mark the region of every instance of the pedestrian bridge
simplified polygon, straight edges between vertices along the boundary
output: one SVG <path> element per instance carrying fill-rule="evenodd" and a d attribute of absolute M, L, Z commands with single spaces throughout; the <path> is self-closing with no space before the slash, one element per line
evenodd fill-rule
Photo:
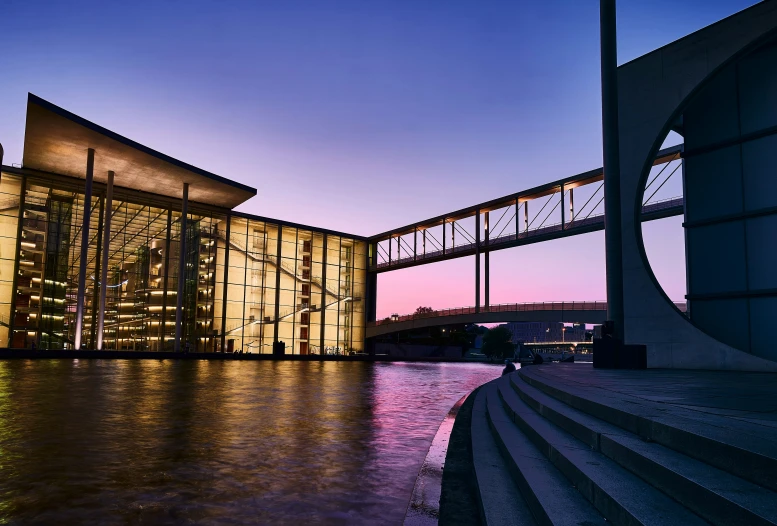
<path fill-rule="evenodd" d="M 602 324 L 606 318 L 607 305 L 605 301 L 574 301 L 572 302 L 544 302 L 497 304 L 476 308 L 475 306 L 437 310 L 425 313 L 404 315 L 394 315 L 385 319 L 367 323 L 366 336 L 368 338 L 410 330 L 445 325 L 477 323 L 481 324 L 515 322 L 552 322 Z M 685 313 L 686 303 L 674 303 L 678 309 Z"/>

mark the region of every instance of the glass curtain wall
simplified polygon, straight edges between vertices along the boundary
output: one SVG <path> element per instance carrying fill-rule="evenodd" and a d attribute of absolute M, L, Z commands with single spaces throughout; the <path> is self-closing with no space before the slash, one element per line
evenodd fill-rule
<path fill-rule="evenodd" d="M 102 283 L 103 224 L 107 210 L 104 187 L 96 184 L 90 209 L 82 341 L 85 348 L 96 349 L 100 289 L 105 286 L 106 298 L 103 350 L 172 351 L 175 337 L 179 278 L 183 280 L 181 333 L 183 346 L 194 352 L 230 352 L 273 353 L 274 342 L 283 342 L 287 354 L 351 354 L 363 351 L 364 325 L 365 242 L 335 235 L 271 223 L 261 219 L 234 215 L 228 223 L 227 212 L 211 211 L 192 203 L 186 226 L 184 277 L 180 278 L 181 229 L 180 201 L 146 199 L 116 188 L 112 202 L 106 283 Z M 0 288 L 8 293 L 0 297 L 0 336 L 14 348 L 73 349 L 75 339 L 75 317 L 84 206 L 83 182 L 64 183 L 4 173 L 0 179 Z"/>
<path fill-rule="evenodd" d="M 16 265 L 17 243 L 20 214 L 20 201 L 22 181 L 22 177 L 4 172 L 0 177 L 0 341 L 0 345 L 8 345 L 10 334 L 12 300 L 14 295 L 14 280 Z"/>
<path fill-rule="evenodd" d="M 233 217 L 230 224 L 228 281 L 225 317 L 225 352 L 272 353 L 274 341 L 283 342 L 286 354 L 350 354 L 363 352 L 364 320 L 363 298 L 366 275 L 365 243 L 319 232 L 274 224 L 248 217 Z"/>
<path fill-rule="evenodd" d="M 104 190 L 93 191 L 88 242 L 82 343 L 91 350 L 97 347 L 97 324 L 100 287 L 106 287 L 106 300 L 103 349 L 146 351 L 171 350 L 174 342 L 181 227 L 180 202 L 153 202 L 116 190 L 112 201 L 106 284 L 102 282 L 103 225 L 106 208 Z M 22 177 L 3 173 L 0 184 L 0 287 L 12 288 L 15 280 L 16 294 L 6 294 L 10 301 L 0 305 L 0 323 L 9 346 L 15 348 L 73 349 L 75 337 L 75 315 L 82 240 L 83 189 L 59 188 L 48 182 L 29 179 L 22 188 Z M 223 282 L 223 243 L 219 245 L 219 231 L 226 223 L 226 214 L 199 210 L 194 206 L 187 222 L 182 333 L 182 341 L 193 351 L 214 351 L 221 336 L 220 300 L 216 303 L 217 289 Z"/>

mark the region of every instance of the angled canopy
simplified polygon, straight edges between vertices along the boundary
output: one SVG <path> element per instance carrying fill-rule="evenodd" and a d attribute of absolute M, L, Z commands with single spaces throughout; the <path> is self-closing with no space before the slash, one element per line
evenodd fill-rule
<path fill-rule="evenodd" d="M 23 164 L 26 168 L 84 179 L 86 175 L 87 149 L 95 149 L 94 181 L 107 182 L 107 171 L 115 171 L 115 186 L 181 199 L 183 183 L 189 183 L 189 200 L 231 209 L 257 194 L 255 189 L 195 167 L 139 144 L 71 113 L 34 95 L 29 93 L 27 112 Z"/>

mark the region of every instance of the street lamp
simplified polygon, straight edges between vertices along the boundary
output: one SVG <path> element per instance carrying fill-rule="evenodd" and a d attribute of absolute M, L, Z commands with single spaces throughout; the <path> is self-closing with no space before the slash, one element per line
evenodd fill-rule
<path fill-rule="evenodd" d="M 565 333 L 566 327 L 562 327 L 562 343 L 566 342 L 565 341 Z"/>

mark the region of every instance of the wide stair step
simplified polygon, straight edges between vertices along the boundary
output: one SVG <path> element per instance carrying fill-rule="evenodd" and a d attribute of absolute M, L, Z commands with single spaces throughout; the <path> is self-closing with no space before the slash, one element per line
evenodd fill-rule
<path fill-rule="evenodd" d="M 471 434 L 474 472 L 476 484 L 476 495 L 480 509 L 482 522 L 487 525 L 519 526 L 524 525 L 530 526 L 535 524 L 531 514 L 508 470 L 502 458 L 498 445 L 491 433 L 486 414 L 486 390 L 488 386 L 484 386 L 476 394 L 472 414 Z"/>
<path fill-rule="evenodd" d="M 551 525 L 607 524 L 603 518 L 553 465 L 514 424 L 511 417 L 500 403 L 496 385 L 493 381 L 482 388 L 486 397 L 488 420 L 495 438 L 503 453 L 502 464 L 508 465 L 518 486 L 520 493 L 538 524 Z M 478 446 L 473 441 L 473 448 Z"/>
<path fill-rule="evenodd" d="M 720 416 L 672 407 L 625 395 L 578 385 L 571 381 L 562 383 L 541 368 L 530 367 L 518 372 L 521 378 L 530 385 L 571 407 L 628 431 L 644 440 L 661 444 L 676 451 L 773 491 L 777 491 L 777 442 L 773 428 L 744 421 L 739 422 L 735 430 Z"/>
<path fill-rule="evenodd" d="M 645 441 L 632 433 L 568 406 L 526 383 L 520 375 L 510 375 L 510 386 L 520 399 L 536 413 L 596 451 L 602 454 L 714 524 L 737 524 L 760 525 L 777 524 L 777 495 L 771 491 L 659 444 Z M 507 392 L 505 402 L 514 401 L 513 394 Z"/>
<path fill-rule="evenodd" d="M 578 394 L 580 399 L 573 405 L 567 389 L 557 384 L 542 390 L 539 381 L 525 381 L 526 371 L 520 371 L 483 385 L 477 394 L 472 421 L 472 447 L 483 522 L 489 524 L 589 525 L 610 523 L 618 525 L 656 524 L 717 524 L 777 525 L 777 493 L 718 466 L 723 461 L 708 462 L 644 437 L 629 427 L 644 431 L 647 411 L 636 404 L 628 417 L 629 404 L 619 405 L 616 417 L 606 415 L 606 404 L 592 393 Z M 650 416 L 680 428 L 682 424 L 676 416 L 659 413 Z M 594 414 L 580 408 L 593 407 L 581 401 L 586 397 L 595 399 Z M 691 431 L 706 423 L 687 419 Z M 712 432 L 704 428 L 708 439 Z M 752 437 L 744 437 L 748 445 Z"/>
<path fill-rule="evenodd" d="M 689 510 L 608 458 L 546 419 L 522 401 L 510 386 L 509 376 L 498 380 L 498 393 L 506 410 L 514 419 L 516 425 L 577 488 L 580 493 L 607 519 L 616 524 L 632 525 L 645 524 L 680 524 L 689 525 L 707 523 Z"/>

